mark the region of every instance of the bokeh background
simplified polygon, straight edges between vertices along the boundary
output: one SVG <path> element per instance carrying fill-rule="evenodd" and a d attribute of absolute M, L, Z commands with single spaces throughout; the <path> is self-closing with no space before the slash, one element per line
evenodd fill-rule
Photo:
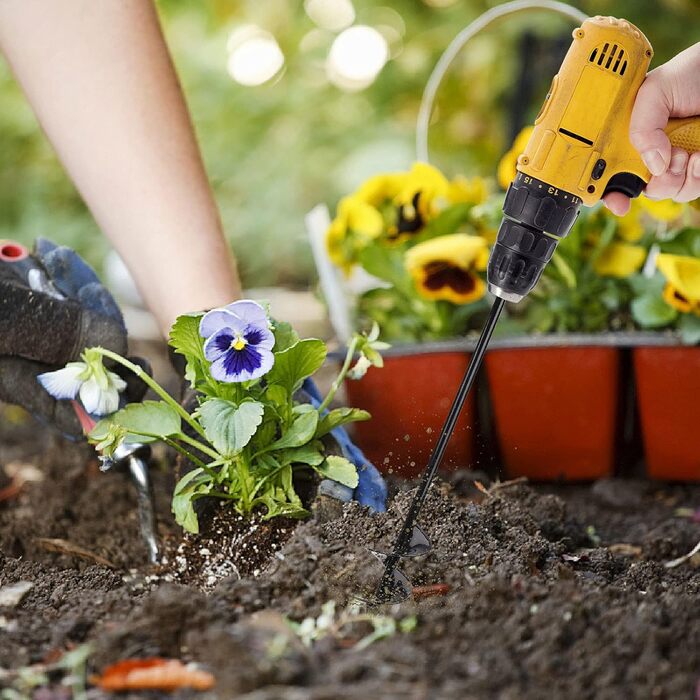
<path fill-rule="evenodd" d="M 423 87 L 441 52 L 464 25 L 497 2 L 469 0 L 159 0 L 163 24 L 187 96 L 227 234 L 239 258 L 245 286 L 307 288 L 316 280 L 303 223 L 304 214 L 319 201 L 334 205 L 338 197 L 375 172 L 409 167 L 415 156 L 415 123 Z M 471 42 L 453 66 L 440 91 L 431 129 L 432 161 L 447 172 L 491 176 L 518 127 L 533 119 L 570 38 L 571 22 L 539 11 L 502 21 Z M 16 238 L 29 244 L 39 234 L 74 247 L 100 270 L 108 245 L 62 169 L 4 62 L 0 64 L 0 238 Z M 621 15 L 641 27 L 655 46 L 655 66 L 697 40 L 700 12 L 698 0 L 588 0 L 571 3 L 589 14 Z"/>

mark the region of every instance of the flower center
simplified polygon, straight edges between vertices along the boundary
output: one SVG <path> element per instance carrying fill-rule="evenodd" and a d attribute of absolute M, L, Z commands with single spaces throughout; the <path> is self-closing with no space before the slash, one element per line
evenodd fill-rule
<path fill-rule="evenodd" d="M 246 340 L 242 336 L 238 335 L 231 341 L 231 348 L 237 351 L 242 350 L 247 344 Z"/>
<path fill-rule="evenodd" d="M 476 283 L 474 276 L 469 271 L 453 265 L 445 261 L 434 261 L 425 266 L 425 277 L 424 284 L 427 289 L 434 290 L 438 290 L 448 286 L 458 293 L 462 294 L 466 294 L 474 290 Z"/>

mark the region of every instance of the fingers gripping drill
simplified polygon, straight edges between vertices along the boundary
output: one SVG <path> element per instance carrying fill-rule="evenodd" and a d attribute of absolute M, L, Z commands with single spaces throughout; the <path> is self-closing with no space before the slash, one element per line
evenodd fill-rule
<path fill-rule="evenodd" d="M 156 533 L 156 522 L 152 486 L 149 473 L 148 464 L 151 454 L 150 446 L 136 443 L 124 443 L 117 449 L 112 457 L 102 459 L 101 471 L 106 471 L 115 468 L 128 471 L 137 493 L 140 530 L 148 551 L 150 561 L 154 563 L 158 561 L 158 549 Z M 0 264 L 7 266 L 33 290 L 50 296 L 57 299 L 65 299 L 64 295 L 55 287 L 42 268 L 36 264 L 24 246 L 12 241 L 0 241 Z M 83 430 L 86 434 L 93 428 L 94 422 L 77 401 L 73 401 L 73 407 Z"/>
<path fill-rule="evenodd" d="M 518 302 L 533 289 L 561 239 L 567 235 L 575 222 L 582 204 L 592 206 L 607 192 L 619 191 L 630 197 L 638 197 L 651 176 L 629 139 L 630 118 L 637 93 L 645 77 L 653 53 L 651 45 L 642 32 L 625 20 L 598 16 L 587 20 L 573 32 L 573 41 L 535 121 L 534 130 L 524 151 L 517 160 L 517 173 L 506 194 L 503 207 L 504 215 L 487 269 L 489 290 L 496 299 L 423 476 L 391 554 L 378 556 L 384 561 L 384 572 L 376 592 L 377 602 L 398 601 L 412 593 L 408 579 L 396 568 L 401 558 L 414 555 L 412 545 L 422 534 L 415 526 L 416 519 L 439 465 L 466 397 L 476 376 L 491 335 L 505 302 Z M 666 131 L 673 145 L 693 153 L 700 150 L 700 117 L 670 120 Z"/>

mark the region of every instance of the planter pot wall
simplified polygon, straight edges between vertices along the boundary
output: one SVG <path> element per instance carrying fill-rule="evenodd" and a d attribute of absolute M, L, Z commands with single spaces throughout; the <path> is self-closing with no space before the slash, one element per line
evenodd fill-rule
<path fill-rule="evenodd" d="M 700 347 L 642 347 L 634 349 L 634 361 L 638 400 L 648 476 L 656 479 L 671 480 L 700 480 Z"/>
<path fill-rule="evenodd" d="M 540 348 L 491 350 L 487 355 L 486 364 L 496 431 L 500 446 L 502 460 L 510 478 L 525 476 L 534 480 L 550 480 L 555 479 L 582 480 L 597 479 L 611 474 L 614 466 L 618 408 L 619 350 L 613 347 L 544 347 Z"/>
<path fill-rule="evenodd" d="M 412 479 L 423 471 L 471 356 L 462 351 L 411 354 L 385 357 L 383 370 L 370 369 L 360 381 L 347 381 L 346 388 L 349 404 L 370 411 L 373 420 L 354 425 L 354 435 L 359 445 L 381 471 Z M 473 456 L 473 430 L 475 411 L 474 393 L 472 392 L 458 421 L 443 461 L 443 470 L 468 466 Z"/>

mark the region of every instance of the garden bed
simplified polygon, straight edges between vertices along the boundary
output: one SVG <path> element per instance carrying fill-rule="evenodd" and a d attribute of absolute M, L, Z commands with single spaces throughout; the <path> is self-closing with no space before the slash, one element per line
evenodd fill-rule
<path fill-rule="evenodd" d="M 695 509 L 700 501 L 700 487 L 607 479 L 590 485 L 549 485 L 534 489 L 523 483 L 505 483 L 485 493 L 474 487 L 474 475 L 460 471 L 434 487 L 420 520 L 434 547 L 433 553 L 404 567 L 415 585 L 448 584 L 447 594 L 385 609 L 398 619 L 417 615 L 416 629 L 383 639 L 363 649 L 353 648 L 353 637 L 319 639 L 311 648 L 304 646 L 283 620 L 318 616 L 325 601 L 336 600 L 339 608 L 376 578 L 365 545 L 387 546 L 411 495 L 402 491 L 393 500 L 388 514 L 371 517 L 359 506 L 322 502 L 309 522 L 259 526 L 249 544 L 258 556 L 252 569 L 218 578 L 214 566 L 203 579 L 200 572 L 215 557 L 214 544 L 236 552 L 243 533 L 219 514 L 216 536 L 191 537 L 182 548 L 180 532 L 167 513 L 172 484 L 166 471 L 154 471 L 162 541 L 166 542 L 167 565 L 150 567 L 138 533 L 135 494 L 123 475 L 99 472 L 90 449 L 50 440 L 30 427 L 0 430 L 0 464 L 32 463 L 39 468 L 17 496 L 0 503 L 0 587 L 22 581 L 33 584 L 19 604 L 0 609 L 0 668 L 9 669 L 60 657 L 62 651 L 90 641 L 90 673 L 123 658 L 159 655 L 198 661 L 215 675 L 218 688 L 207 697 L 292 698 L 394 698 L 691 697 L 698 679 L 697 650 L 700 646 L 700 571 L 690 563 L 668 570 L 663 562 L 688 552 L 700 537 L 700 524 L 677 513 L 680 508 Z M 58 538 L 108 561 L 112 566 L 55 551 Z M 93 688 L 89 698 L 105 697 Z"/>

